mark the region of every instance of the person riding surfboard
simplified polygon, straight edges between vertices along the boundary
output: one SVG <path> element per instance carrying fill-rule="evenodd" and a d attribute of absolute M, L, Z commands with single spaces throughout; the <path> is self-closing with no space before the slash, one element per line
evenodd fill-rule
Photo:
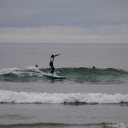
<path fill-rule="evenodd" d="M 53 64 L 54 60 L 55 57 L 61 55 L 59 54 L 55 55 L 51 55 L 50 59 L 50 63 L 49 64 L 52 70 L 51 71 L 52 76 L 53 74 L 55 69 Z"/>

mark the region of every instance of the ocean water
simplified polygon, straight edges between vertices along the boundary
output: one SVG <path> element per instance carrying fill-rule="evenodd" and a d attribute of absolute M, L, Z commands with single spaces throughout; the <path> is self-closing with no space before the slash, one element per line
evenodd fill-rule
<path fill-rule="evenodd" d="M 23 128 L 76 128 L 128 128 L 128 60 L 128 44 L 73 44 L 75 43 L 69 44 L 38 44 L 22 43 L 18 44 L 12 43 L 0 43 L 0 127 L 3 128 Z M 55 74 L 67 77 L 63 80 L 55 79 L 57 80 L 52 79 L 42 76 L 42 72 L 49 73 L 51 70 L 49 66 L 49 62 L 51 54 L 60 54 L 60 56 L 57 56 L 54 61 L 55 70 Z M 35 67 L 36 64 L 38 64 L 39 68 Z M 95 69 L 91 68 L 95 65 Z"/>

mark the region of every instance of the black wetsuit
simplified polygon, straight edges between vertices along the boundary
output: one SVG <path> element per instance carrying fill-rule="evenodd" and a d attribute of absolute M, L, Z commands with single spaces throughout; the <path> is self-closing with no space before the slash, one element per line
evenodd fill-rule
<path fill-rule="evenodd" d="M 50 59 L 50 63 L 49 64 L 52 69 L 51 72 L 53 74 L 55 69 L 53 65 L 54 60 L 55 59 L 51 57 Z M 55 57 L 59 55 L 54 55 L 54 57 Z"/>

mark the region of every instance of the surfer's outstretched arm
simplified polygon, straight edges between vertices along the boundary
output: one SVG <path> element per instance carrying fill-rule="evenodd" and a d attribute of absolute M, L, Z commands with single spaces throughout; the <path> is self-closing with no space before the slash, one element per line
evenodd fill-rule
<path fill-rule="evenodd" d="M 61 55 L 59 54 L 55 55 L 53 56 L 55 57 Z"/>

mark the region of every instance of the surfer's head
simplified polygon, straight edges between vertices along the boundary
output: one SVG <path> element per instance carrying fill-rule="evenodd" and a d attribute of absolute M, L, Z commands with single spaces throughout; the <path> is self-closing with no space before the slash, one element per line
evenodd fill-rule
<path fill-rule="evenodd" d="M 37 63 L 35 66 L 36 67 L 38 67 Z"/>
<path fill-rule="evenodd" d="M 52 58 L 54 58 L 54 55 L 51 55 Z"/>

